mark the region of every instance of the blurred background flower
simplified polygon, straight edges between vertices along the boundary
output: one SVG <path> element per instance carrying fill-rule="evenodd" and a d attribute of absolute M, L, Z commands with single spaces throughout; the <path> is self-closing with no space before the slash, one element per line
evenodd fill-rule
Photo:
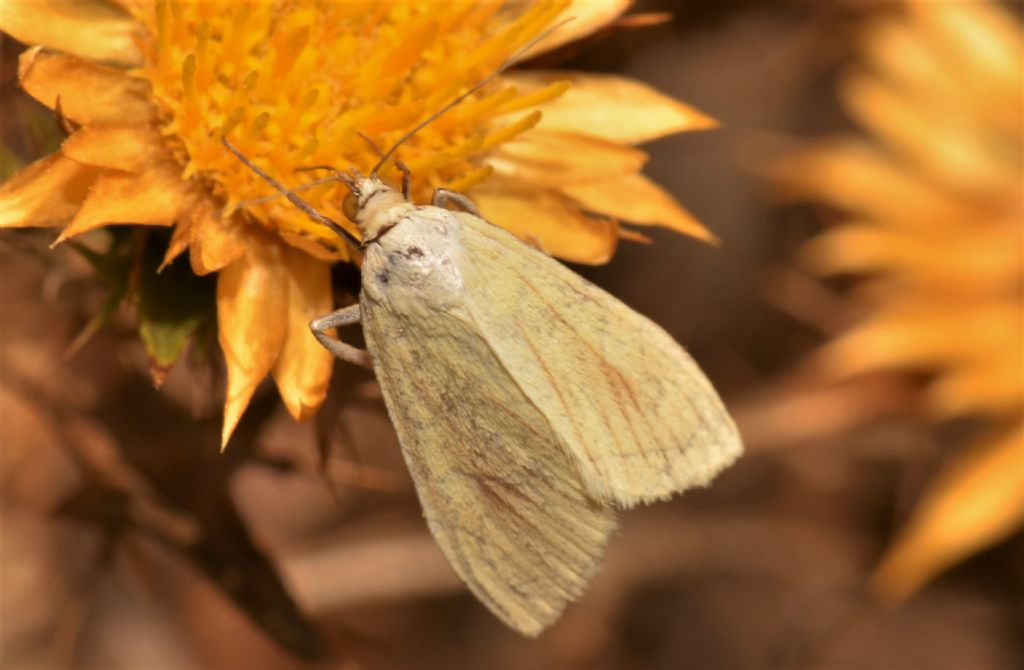
<path fill-rule="evenodd" d="M 196 275 L 217 272 L 217 328 L 228 371 L 222 444 L 227 442 L 261 380 L 271 373 L 286 406 L 296 420 L 310 419 L 325 398 L 334 360 L 308 333 L 309 321 L 334 309 L 329 263 L 354 257 L 335 233 L 312 222 L 276 192 L 224 150 L 218 139 L 223 134 L 274 175 L 291 182 L 305 165 L 373 166 L 378 158 L 360 132 L 386 147 L 553 26 L 559 26 L 524 57 L 536 57 L 613 23 L 630 3 L 614 1 L 573 3 L 564 0 L 500 3 L 309 3 L 124 2 L 120 8 L 92 0 L 82 3 L 5 2 L 0 13 L 0 29 L 33 46 L 19 57 L 18 80 L 26 92 L 61 115 L 70 134 L 58 151 L 16 173 L 0 188 L 1 227 L 63 227 L 57 243 L 114 223 L 174 227 L 159 268 L 168 266 L 187 249 Z M 639 82 L 607 75 L 533 71 L 508 75 L 416 135 L 399 153 L 414 173 L 415 199 L 424 203 L 438 186 L 469 193 L 489 219 L 560 258 L 583 263 L 606 263 L 620 238 L 647 239 L 618 221 L 663 225 L 710 240 L 710 235 L 673 198 L 639 173 L 647 155 L 629 145 L 676 132 L 713 126 L 711 119 Z M 177 321 L 167 318 L 165 300 L 139 301 L 165 313 L 154 319 L 142 309 L 143 329 L 158 385 L 202 319 L 186 307 Z M 350 226 L 339 209 L 344 187 L 330 180 L 303 194 L 318 210 Z"/>
<path fill-rule="evenodd" d="M 816 364 L 831 378 L 849 378 L 890 369 L 921 374 L 921 408 L 935 420 L 977 418 L 984 434 L 950 461 L 927 490 L 874 577 L 874 586 L 885 600 L 901 601 L 942 569 L 1015 530 L 1024 520 L 1024 189 L 1024 34 L 1015 18 L 994 2 L 912 2 L 891 8 L 864 26 L 860 59 L 841 80 L 840 95 L 844 105 L 869 136 L 848 135 L 796 152 L 778 164 L 775 177 L 795 193 L 821 200 L 842 212 L 844 220 L 809 242 L 801 253 L 806 265 L 820 274 L 862 276 L 854 294 L 863 317 L 818 353 Z"/>

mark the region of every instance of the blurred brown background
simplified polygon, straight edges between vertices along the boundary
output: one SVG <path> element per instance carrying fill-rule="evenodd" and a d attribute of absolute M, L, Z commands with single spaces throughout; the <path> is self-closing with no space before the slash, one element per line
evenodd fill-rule
<path fill-rule="evenodd" d="M 119 315 L 69 361 L 61 354 L 105 297 L 87 266 L 66 246 L 50 252 L 45 234 L 9 232 L 0 237 L 0 380 L 0 430 L 5 511 L 0 545 L 3 668 L 447 668 L 688 669 L 959 670 L 1024 668 L 1024 572 L 1020 534 L 950 570 L 898 609 L 883 608 L 868 593 L 865 581 L 927 480 L 971 426 L 930 424 L 912 413 L 879 411 L 902 403 L 903 381 L 883 379 L 852 394 L 813 394 L 798 373 L 801 361 L 852 315 L 840 282 L 820 284 L 793 266 L 793 254 L 830 214 L 813 207 L 779 205 L 757 169 L 791 142 L 851 126 L 835 99 L 836 78 L 851 55 L 857 26 L 879 2 L 687 1 L 639 2 L 635 11 L 672 11 L 673 21 L 582 46 L 563 67 L 623 73 L 648 82 L 723 121 L 721 130 L 680 135 L 652 144 L 648 171 L 723 240 L 720 249 L 656 230 L 653 246 L 624 243 L 611 264 L 579 271 L 668 328 L 697 358 L 737 416 L 749 451 L 709 489 L 624 514 L 605 566 L 584 599 L 541 639 L 527 640 L 506 629 L 461 587 L 427 534 L 376 386 L 368 373 L 340 364 L 322 424 L 333 437 L 329 488 L 320 473 L 314 426 L 291 422 L 270 387 L 257 397 L 227 455 L 218 455 L 219 405 L 211 382 L 179 364 L 160 391 L 153 389 L 128 315 Z M 24 161 L 49 150 L 39 111 L 14 85 L 18 45 L 5 38 L 0 75 L 3 143 Z M 806 410 L 777 421 L 779 406 L 789 401 Z M 207 542 L 186 545 L 198 528 L 210 530 Z M 339 286 L 353 283 L 352 272 L 338 269 Z"/>

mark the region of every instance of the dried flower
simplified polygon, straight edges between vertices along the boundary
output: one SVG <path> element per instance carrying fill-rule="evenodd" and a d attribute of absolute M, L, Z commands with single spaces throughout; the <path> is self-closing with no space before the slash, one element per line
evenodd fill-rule
<path fill-rule="evenodd" d="M 274 195 L 270 188 L 223 150 L 217 138 L 224 133 L 250 157 L 293 186 L 313 181 L 313 174 L 296 169 L 319 164 L 368 168 L 377 158 L 359 132 L 385 146 L 484 76 L 564 15 L 574 17 L 542 41 L 530 55 L 572 41 L 616 19 L 629 4 L 627 0 L 519 2 L 254 3 L 121 0 L 121 10 L 104 3 L 0 3 L 0 29 L 34 46 L 22 55 L 18 77 L 26 91 L 79 127 L 56 153 L 28 166 L 0 188 L 0 227 L 63 226 L 58 242 L 113 223 L 174 227 L 164 266 L 187 250 L 195 274 L 217 273 L 218 328 L 229 374 L 222 441 L 226 443 L 259 382 L 271 372 L 287 408 L 297 420 L 309 418 L 324 400 L 333 360 L 308 333 L 307 322 L 333 309 L 329 265 L 336 260 L 355 260 L 340 241 Z M 708 240 L 711 235 L 667 194 L 639 173 L 647 155 L 631 145 L 672 133 L 714 125 L 706 116 L 639 83 L 612 76 L 533 71 L 510 73 L 418 134 L 399 153 L 414 173 L 414 198 L 422 201 L 439 185 L 469 193 L 489 219 L 555 255 L 584 264 L 606 262 L 620 237 L 643 237 L 620 226 L 618 219 L 664 226 Z M 305 189 L 304 197 L 323 212 L 343 222 L 336 182 Z"/>
<path fill-rule="evenodd" d="M 849 214 L 847 220 L 813 240 L 804 256 L 812 267 L 826 274 L 851 273 L 867 277 L 859 292 L 866 318 L 825 348 L 819 362 L 836 377 L 847 377 L 878 370 L 903 370 L 928 374 L 921 401 L 934 418 L 981 417 L 991 426 L 991 434 L 955 459 L 935 481 L 877 572 L 874 585 L 885 600 L 901 600 L 946 566 L 1008 534 L 1024 520 L 1024 199 L 1024 127 L 1020 123 L 1024 36 L 1018 23 L 995 3 L 908 2 L 867 28 L 863 63 L 843 80 L 841 91 L 847 109 L 872 135 L 819 144 L 780 163 L 776 176 L 796 192 L 828 202 Z"/>

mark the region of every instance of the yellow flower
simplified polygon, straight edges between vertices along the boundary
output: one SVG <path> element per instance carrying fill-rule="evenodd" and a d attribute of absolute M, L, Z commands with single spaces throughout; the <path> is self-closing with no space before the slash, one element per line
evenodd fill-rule
<path fill-rule="evenodd" d="M 574 17 L 531 48 L 531 56 L 581 37 L 615 20 L 630 3 L 626 0 L 434 3 L 416 0 L 379 2 L 202 2 L 121 0 L 119 8 L 100 1 L 45 3 L 0 0 L 0 29 L 33 46 L 20 57 L 19 80 L 26 91 L 79 127 L 56 153 L 30 165 L 0 187 L 0 227 L 63 226 L 58 242 L 112 223 L 174 226 L 165 265 L 187 250 L 195 274 L 217 273 L 218 328 L 229 372 L 223 438 L 225 444 L 258 384 L 270 372 L 290 413 L 298 420 L 309 418 L 324 400 L 333 360 L 308 332 L 308 321 L 333 309 L 329 264 L 352 259 L 341 241 L 280 199 L 265 199 L 274 192 L 226 152 L 217 140 L 221 133 L 273 174 L 296 187 L 317 176 L 295 169 L 320 164 L 367 169 L 377 158 L 359 132 L 384 147 L 487 74 L 562 17 Z M 562 259 L 599 264 L 610 258 L 620 237 L 643 238 L 618 222 L 662 225 L 709 240 L 711 235 L 667 194 L 640 174 L 646 153 L 631 146 L 671 133 L 714 125 L 706 116 L 639 83 L 613 76 L 532 71 L 508 73 L 416 135 L 399 153 L 414 173 L 414 199 L 422 202 L 439 185 L 469 193 L 489 219 Z M 303 191 L 305 199 L 340 222 L 338 184 L 326 183 Z"/>
<path fill-rule="evenodd" d="M 921 403 L 935 418 L 980 417 L 990 426 L 990 434 L 954 459 L 934 482 L 876 573 L 874 585 L 884 599 L 895 601 L 906 597 L 937 572 L 974 551 L 1007 535 L 1024 521 L 1024 169 L 1024 127 L 1021 115 L 1024 57 L 1024 36 L 1017 21 L 993 2 L 906 2 L 898 13 L 879 19 L 867 29 L 863 62 L 843 80 L 841 94 L 848 110 L 872 137 L 841 138 L 798 153 L 779 164 L 776 175 L 796 193 L 821 199 L 848 213 L 846 221 L 814 239 L 804 254 L 811 266 L 825 274 L 850 273 L 867 277 L 859 292 L 866 318 L 824 349 L 819 362 L 836 376 L 847 377 L 883 369 L 928 373 Z"/>

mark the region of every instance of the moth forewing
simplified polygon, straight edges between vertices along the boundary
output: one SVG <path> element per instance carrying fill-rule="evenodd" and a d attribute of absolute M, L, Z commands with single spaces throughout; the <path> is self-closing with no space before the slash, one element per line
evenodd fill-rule
<path fill-rule="evenodd" d="M 659 498 L 706 482 L 740 454 L 740 439 L 716 394 L 691 358 L 661 328 L 543 254 L 474 215 L 429 206 L 375 211 L 361 225 L 384 233 L 365 249 L 361 310 L 367 345 L 431 530 L 457 573 L 486 605 L 513 628 L 531 636 L 544 628 L 579 594 L 598 563 L 614 524 L 613 507 Z"/>
<path fill-rule="evenodd" d="M 566 604 L 578 598 L 597 566 L 615 522 L 612 510 L 588 495 L 571 460 L 551 426 L 499 360 L 467 308 L 460 269 L 462 263 L 461 226 L 452 212 L 424 207 L 368 249 L 363 266 L 364 286 L 361 303 L 364 333 L 384 395 L 429 526 L 451 565 L 478 598 L 508 625 L 527 635 L 536 635 L 560 615 Z"/>
<path fill-rule="evenodd" d="M 477 217 L 459 213 L 464 251 L 460 269 L 466 288 L 466 304 L 474 324 L 513 379 L 544 416 L 573 460 L 590 495 L 623 506 L 665 497 L 693 486 L 706 485 L 712 477 L 738 457 L 742 449 L 738 433 L 712 386 L 692 359 L 664 330 L 617 299 L 501 229 Z"/>

